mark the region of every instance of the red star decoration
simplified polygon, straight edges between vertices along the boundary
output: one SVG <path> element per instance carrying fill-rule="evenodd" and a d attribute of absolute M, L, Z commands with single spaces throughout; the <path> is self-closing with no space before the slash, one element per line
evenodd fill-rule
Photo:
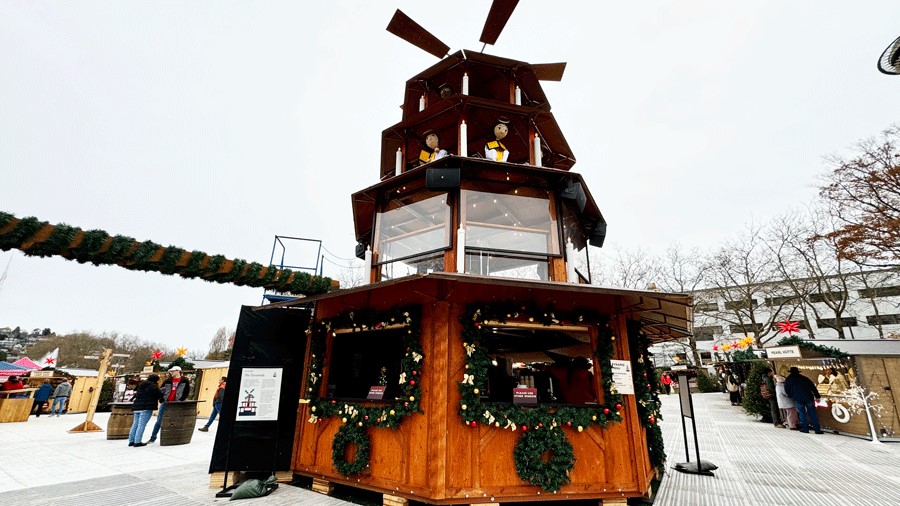
<path fill-rule="evenodd" d="M 49 365 L 53 364 L 55 361 L 55 359 L 49 357 L 45 359 L 45 363 Z"/>
<path fill-rule="evenodd" d="M 161 351 L 158 350 L 153 352 L 152 357 L 153 359 L 158 360 L 161 358 L 162 358 L 163 354 Z"/>
<path fill-rule="evenodd" d="M 779 333 L 787 333 L 790 335 L 794 333 L 799 333 L 799 322 L 784 321 L 786 322 L 778 322 L 777 325 L 779 328 Z"/>

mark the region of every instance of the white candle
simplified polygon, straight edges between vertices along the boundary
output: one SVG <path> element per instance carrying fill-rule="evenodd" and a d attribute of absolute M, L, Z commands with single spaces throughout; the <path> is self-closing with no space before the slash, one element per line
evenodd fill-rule
<path fill-rule="evenodd" d="M 517 105 L 521 105 L 521 91 L 520 89 L 517 85 L 515 88 L 515 104 Z"/>
<path fill-rule="evenodd" d="M 397 153 L 396 151 L 395 170 L 395 175 L 399 175 L 401 174 L 402 166 L 402 159 L 403 157 L 401 148 L 398 148 Z"/>
<path fill-rule="evenodd" d="M 424 110 L 425 106 L 425 96 L 424 94 L 420 97 L 419 106 L 419 111 L 420 111 Z"/>
<path fill-rule="evenodd" d="M 465 273 L 465 231 L 461 226 L 457 233 L 457 258 L 456 273 Z"/>
<path fill-rule="evenodd" d="M 460 156 L 467 157 L 467 126 L 464 120 L 460 123 L 460 132 L 459 151 Z"/>
<path fill-rule="evenodd" d="M 572 283 L 578 283 L 578 277 L 575 270 L 576 250 L 570 238 L 566 245 L 566 260 L 567 282 Z"/>
<path fill-rule="evenodd" d="M 467 95 L 469 94 L 469 77 L 467 73 L 464 73 L 462 80 L 462 94 Z"/>
<path fill-rule="evenodd" d="M 541 142 L 539 136 L 536 134 L 534 137 L 534 143 L 533 147 L 534 157 L 534 166 L 538 167 L 542 167 L 542 155 Z"/>
<path fill-rule="evenodd" d="M 373 257 L 372 252 L 369 246 L 367 246 L 364 257 L 364 270 L 362 278 L 362 284 L 365 285 L 370 284 L 371 278 L 372 259 Z"/>

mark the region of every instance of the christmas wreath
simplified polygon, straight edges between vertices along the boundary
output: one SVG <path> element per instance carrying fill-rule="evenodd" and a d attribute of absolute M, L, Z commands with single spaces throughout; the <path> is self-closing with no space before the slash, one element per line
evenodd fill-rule
<path fill-rule="evenodd" d="M 370 442 L 365 428 L 352 424 L 348 424 L 341 427 L 336 434 L 332 443 L 332 452 L 333 464 L 337 471 L 346 476 L 358 474 L 368 467 L 370 455 Z M 347 461 L 346 456 L 347 447 L 351 445 L 356 445 L 356 452 L 354 460 L 351 462 Z"/>
<path fill-rule="evenodd" d="M 345 476 L 357 474 L 366 468 L 369 462 L 369 441 L 366 429 L 371 427 L 396 429 L 404 418 L 415 413 L 423 413 L 421 406 L 421 378 L 424 359 L 420 339 L 420 307 L 395 308 L 384 313 L 366 312 L 347 312 L 328 320 L 314 323 L 309 330 L 311 351 L 307 382 L 306 396 L 310 404 L 309 423 L 317 423 L 328 417 L 339 416 L 343 425 L 336 435 L 333 444 L 333 462 L 336 469 Z M 388 330 L 401 331 L 405 351 L 401 361 L 399 380 L 401 394 L 393 403 L 362 406 L 321 398 L 319 394 L 323 365 L 328 336 L 338 329 L 354 332 Z M 343 459 L 345 445 L 351 442 L 357 445 L 358 451 L 353 463 L 348 463 Z"/>
<path fill-rule="evenodd" d="M 574 465 L 575 457 L 562 428 L 571 428 L 581 432 L 590 425 L 606 426 L 610 423 L 621 421 L 622 395 L 616 394 L 611 378 L 615 336 L 610 326 L 608 317 L 589 312 L 557 311 L 515 303 L 467 307 L 463 322 L 463 344 L 467 358 L 462 381 L 458 385 L 461 396 L 458 412 L 467 426 L 477 427 L 479 423 L 513 431 L 521 431 L 522 435 L 513 456 L 519 476 L 522 480 L 552 492 L 569 482 L 568 473 Z M 552 406 L 524 407 L 504 403 L 483 403 L 479 394 L 486 385 L 489 365 L 492 359 L 481 343 L 486 322 L 501 325 L 511 323 L 539 323 L 551 329 L 555 326 L 577 325 L 594 326 L 598 329 L 598 346 L 594 353 L 601 375 L 604 395 L 602 404 L 586 406 Z M 551 452 L 553 465 L 536 467 L 535 459 L 542 460 L 546 451 Z M 565 440 L 566 445 L 559 444 L 559 439 Z M 527 436 L 539 432 L 542 436 Z"/>
<path fill-rule="evenodd" d="M 548 491 L 555 492 L 563 485 L 569 482 L 568 474 L 574 466 L 575 458 L 572 445 L 560 428 L 550 428 L 546 430 L 536 430 L 523 433 L 515 446 L 513 454 L 518 475 L 525 481 Z"/>

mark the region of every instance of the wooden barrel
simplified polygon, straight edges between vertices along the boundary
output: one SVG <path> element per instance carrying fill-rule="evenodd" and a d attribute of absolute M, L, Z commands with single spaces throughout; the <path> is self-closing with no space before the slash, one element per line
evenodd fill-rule
<path fill-rule="evenodd" d="M 193 434 L 196 430 L 197 417 L 196 412 L 196 405 L 198 401 L 175 401 L 166 403 L 167 405 L 162 422 L 160 436 L 160 446 L 165 446 L 189 444 Z"/>
<path fill-rule="evenodd" d="M 111 409 L 111 414 L 108 422 L 107 431 L 107 440 L 113 440 L 128 439 L 133 420 L 133 412 L 131 408 L 132 403 L 110 403 Z"/>

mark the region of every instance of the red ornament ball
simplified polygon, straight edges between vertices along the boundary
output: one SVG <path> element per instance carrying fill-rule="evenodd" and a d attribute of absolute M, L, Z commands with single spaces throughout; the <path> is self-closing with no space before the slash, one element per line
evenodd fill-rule
<path fill-rule="evenodd" d="M 566 425 L 569 427 L 573 426 L 572 425 L 572 423 L 573 422 L 570 421 L 566 422 Z"/>
<path fill-rule="evenodd" d="M 477 426 L 477 422 L 473 420 L 473 421 L 470 422 L 470 424 L 472 427 L 476 427 Z"/>
<path fill-rule="evenodd" d="M 367 416 L 366 414 L 364 417 L 365 420 L 368 420 L 369 418 L 368 414 Z"/>
<path fill-rule="evenodd" d="M 609 410 L 610 411 L 608 408 L 604 408 L 603 413 L 605 414 L 609 414 Z"/>
<path fill-rule="evenodd" d="M 543 426 L 542 422 L 541 424 L 540 422 L 538 425 L 539 428 L 542 428 Z"/>
<path fill-rule="evenodd" d="M 527 426 L 523 425 L 521 427 L 522 432 L 527 431 Z"/>
<path fill-rule="evenodd" d="M 416 383 L 415 380 L 411 380 L 410 383 L 411 386 L 415 386 Z"/>
<path fill-rule="evenodd" d="M 408 402 L 404 402 L 404 406 L 408 407 L 409 403 Z"/>
<path fill-rule="evenodd" d="M 621 410 L 622 408 L 621 404 L 616 404 L 616 408 L 617 410 Z"/>
<path fill-rule="evenodd" d="M 413 370 L 415 371 L 412 371 L 412 375 L 415 375 L 413 376 L 417 375 L 417 371 Z"/>

